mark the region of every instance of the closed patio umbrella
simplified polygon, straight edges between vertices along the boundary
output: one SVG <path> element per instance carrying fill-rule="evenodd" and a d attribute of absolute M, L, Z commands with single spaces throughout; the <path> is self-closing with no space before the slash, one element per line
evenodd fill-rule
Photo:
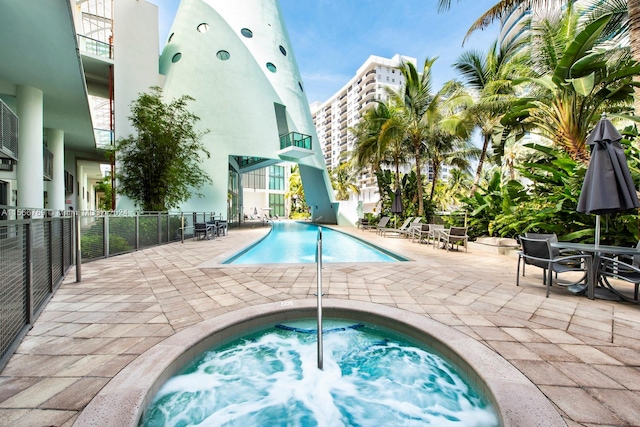
<path fill-rule="evenodd" d="M 591 148 L 591 157 L 582 188 L 577 208 L 578 213 L 596 214 L 595 244 L 598 245 L 600 241 L 600 215 L 620 212 L 640 207 L 640 205 L 627 163 L 626 157 L 620 142 L 622 136 L 604 114 L 587 139 L 587 143 Z"/>
<path fill-rule="evenodd" d="M 403 211 L 402 196 L 401 190 L 399 187 L 395 190 L 394 195 L 394 199 L 392 203 L 391 212 L 397 215 L 401 215 Z M 397 218 L 396 220 L 396 228 L 397 226 Z"/>

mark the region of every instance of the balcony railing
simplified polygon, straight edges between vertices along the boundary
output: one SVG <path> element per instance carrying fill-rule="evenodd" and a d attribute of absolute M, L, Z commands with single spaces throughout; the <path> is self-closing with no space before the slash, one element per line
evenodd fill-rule
<path fill-rule="evenodd" d="M 113 46 L 107 43 L 81 35 L 78 35 L 78 42 L 79 48 L 81 52 L 87 53 L 104 58 L 113 59 Z"/>
<path fill-rule="evenodd" d="M 96 141 L 96 147 L 100 149 L 108 149 L 113 148 L 114 139 L 114 135 L 113 131 L 104 129 L 98 129 L 94 128 L 94 133 Z"/>
<path fill-rule="evenodd" d="M 14 161 L 18 161 L 18 117 L 1 99 L 0 102 L 0 157 L 8 158 Z"/>
<path fill-rule="evenodd" d="M 312 140 L 311 136 L 302 134 L 295 132 L 290 132 L 292 133 L 281 135 L 280 138 L 280 149 L 284 149 L 288 147 L 293 146 L 310 150 L 312 149 Z"/>

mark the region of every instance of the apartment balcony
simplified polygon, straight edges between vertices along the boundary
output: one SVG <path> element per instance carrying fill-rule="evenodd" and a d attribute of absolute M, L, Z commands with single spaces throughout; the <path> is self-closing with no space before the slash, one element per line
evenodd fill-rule
<path fill-rule="evenodd" d="M 278 154 L 281 159 L 294 161 L 314 154 L 312 147 L 312 136 L 295 132 L 291 132 L 280 136 L 280 150 Z"/>
<path fill-rule="evenodd" d="M 376 74 L 376 71 L 377 70 L 373 69 L 369 71 L 365 74 L 365 77 L 370 76 L 368 75 Z"/>
<path fill-rule="evenodd" d="M 2 163 L 5 164 L 14 164 L 18 159 L 18 117 L 1 99 L 0 101 L 0 159 L 8 159 Z"/>
<path fill-rule="evenodd" d="M 366 87 L 370 85 L 371 84 L 375 84 L 376 80 L 375 78 L 368 80 L 365 84 L 364 86 Z"/>
<path fill-rule="evenodd" d="M 78 35 L 78 42 L 79 50 L 83 53 L 90 54 L 99 57 L 109 59 L 113 59 L 113 46 L 107 43 L 87 37 L 82 35 Z"/>
<path fill-rule="evenodd" d="M 94 129 L 94 133 L 96 141 L 96 148 L 101 149 L 112 149 L 114 145 L 114 135 L 113 131 L 104 129 Z"/>

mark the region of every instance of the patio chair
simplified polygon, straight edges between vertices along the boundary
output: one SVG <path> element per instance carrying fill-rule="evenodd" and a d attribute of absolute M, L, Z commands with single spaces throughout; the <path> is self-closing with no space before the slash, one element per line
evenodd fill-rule
<path fill-rule="evenodd" d="M 199 241 L 201 237 L 204 238 L 209 239 L 209 233 L 210 227 L 206 224 L 208 223 L 195 223 L 194 226 L 194 238 Z"/>
<path fill-rule="evenodd" d="M 445 229 L 443 224 L 431 224 L 433 223 L 429 224 L 429 232 L 427 236 L 427 241 L 428 245 L 432 240 L 433 242 L 433 246 L 434 250 L 438 245 L 436 245 L 440 242 L 441 238 L 440 233 L 444 231 Z"/>
<path fill-rule="evenodd" d="M 600 264 L 598 268 L 598 275 L 607 286 L 616 294 L 626 300 L 628 300 L 628 298 L 616 291 L 609 281 L 609 278 L 618 279 L 633 284 L 634 286 L 633 302 L 639 303 L 640 273 L 640 255 L 636 255 L 629 259 L 617 258 L 613 258 L 606 255 L 600 255 Z M 640 249 L 640 241 L 635 248 Z"/>
<path fill-rule="evenodd" d="M 549 297 L 549 289 L 552 284 L 554 271 L 556 274 L 556 278 L 558 273 L 574 272 L 582 272 L 583 274 L 581 278 L 571 284 L 575 284 L 588 280 L 588 274 L 591 264 L 591 256 L 588 254 L 579 254 L 564 256 L 554 256 L 554 248 L 550 247 L 550 239 L 532 239 L 521 235 L 519 239 L 522 247 L 522 251 L 518 253 L 516 285 L 519 286 L 520 268 L 521 260 L 525 264 L 532 265 L 543 269 L 543 283 L 546 287 L 546 296 Z"/>
<path fill-rule="evenodd" d="M 465 252 L 467 252 L 467 241 L 468 243 L 467 227 L 455 227 L 451 226 L 448 230 L 440 231 L 440 239 L 443 241 L 444 247 L 447 251 L 454 248 L 454 244 L 458 251 L 461 244 L 465 247 Z"/>
<path fill-rule="evenodd" d="M 421 224 L 420 227 L 413 227 L 412 230 L 412 242 L 415 242 L 416 238 L 419 244 L 420 243 L 421 243 L 427 239 L 428 239 L 429 235 L 430 229 L 431 224 Z"/>
<path fill-rule="evenodd" d="M 383 216 L 379 221 L 377 225 L 374 225 L 370 224 L 365 227 L 363 227 L 363 230 L 367 230 L 371 231 L 372 230 L 376 230 L 376 231 L 381 228 L 385 228 L 389 222 L 390 218 L 391 217 L 385 216 Z"/>
<path fill-rule="evenodd" d="M 401 226 L 400 228 L 392 228 L 388 227 L 380 228 L 376 231 L 384 237 L 386 237 L 386 233 L 389 232 L 395 233 L 399 233 L 402 231 L 407 230 L 410 226 L 412 221 L 414 217 L 408 217 Z"/>

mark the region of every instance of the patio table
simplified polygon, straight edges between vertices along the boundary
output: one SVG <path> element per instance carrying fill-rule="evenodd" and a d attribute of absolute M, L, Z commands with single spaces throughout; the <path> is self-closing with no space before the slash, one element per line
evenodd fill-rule
<path fill-rule="evenodd" d="M 600 254 L 621 255 L 640 255 L 640 249 L 633 247 L 627 247 L 579 243 L 565 242 L 550 242 L 550 246 L 554 248 L 579 251 L 584 254 L 588 254 L 592 255 L 591 271 L 588 272 L 587 285 L 573 285 L 568 287 L 569 291 L 576 294 L 583 294 L 586 289 L 588 299 L 611 299 L 615 300 L 624 298 L 607 283 L 603 283 L 599 275 L 600 259 Z"/>

